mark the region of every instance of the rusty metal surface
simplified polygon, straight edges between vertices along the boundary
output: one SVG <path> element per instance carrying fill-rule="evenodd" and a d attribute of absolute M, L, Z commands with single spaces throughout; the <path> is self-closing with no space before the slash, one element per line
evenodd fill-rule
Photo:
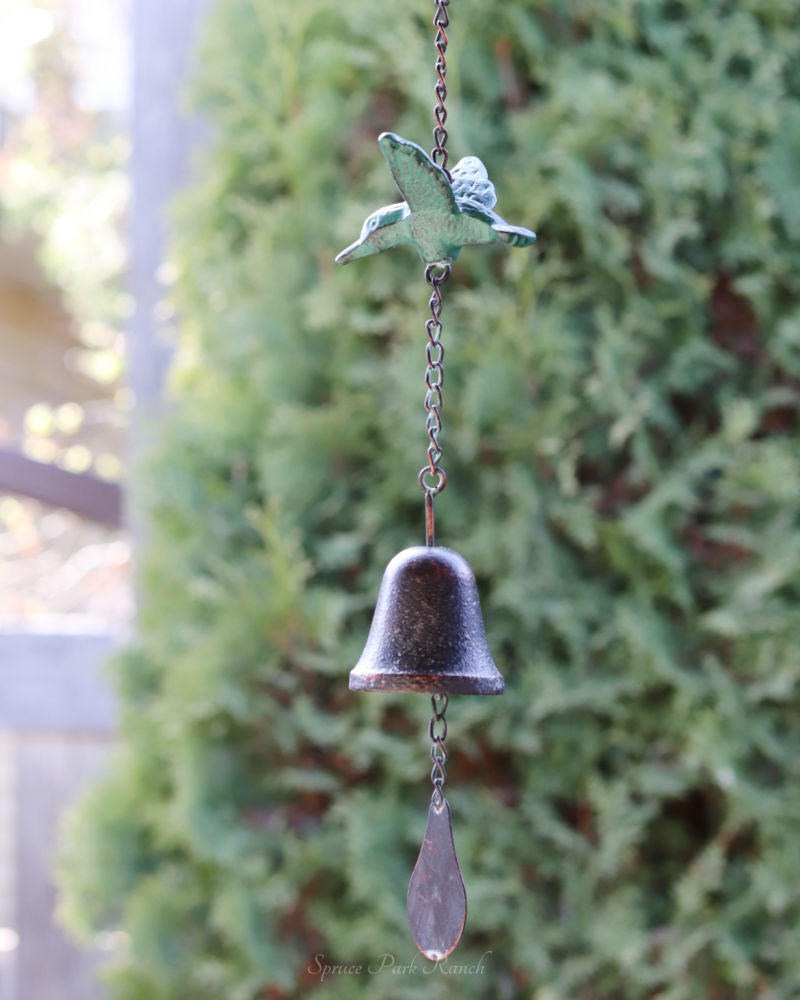
<path fill-rule="evenodd" d="M 424 839 L 409 884 L 407 899 L 407 908 L 410 930 L 417 947 L 427 958 L 436 961 L 446 958 L 459 943 L 465 925 L 467 904 L 466 893 L 454 845 L 449 805 L 443 798 L 440 806 L 431 801 Z"/>
<path fill-rule="evenodd" d="M 391 560 L 384 574 L 369 635 L 360 660 L 350 674 L 350 690 L 401 691 L 405 692 L 490 695 L 503 693 L 504 683 L 488 649 L 475 577 L 468 563 L 456 552 L 448 548 L 419 546 L 403 550 Z"/>
<path fill-rule="evenodd" d="M 437 77 L 435 87 L 436 103 L 433 110 L 435 123 L 433 131 L 434 147 L 431 153 L 431 159 L 447 173 L 448 178 L 452 179 L 447 167 L 448 157 L 447 143 L 448 133 L 446 126 L 447 115 L 446 102 L 447 93 L 446 82 L 446 52 L 448 41 L 446 30 L 449 25 L 449 14 L 448 7 L 450 0 L 436 0 L 436 11 L 433 22 L 436 29 L 435 44 L 437 55 L 435 66 Z"/>

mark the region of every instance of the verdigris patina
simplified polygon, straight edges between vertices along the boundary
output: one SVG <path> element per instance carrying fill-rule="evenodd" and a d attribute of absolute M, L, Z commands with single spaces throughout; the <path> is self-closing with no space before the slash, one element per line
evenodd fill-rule
<path fill-rule="evenodd" d="M 535 233 L 525 228 L 509 225 L 493 210 L 497 200 L 495 189 L 481 160 L 473 156 L 462 158 L 453 169 L 450 180 L 445 170 L 434 162 L 422 147 L 391 132 L 384 132 L 377 140 L 404 201 L 379 208 L 365 220 L 359 239 L 336 256 L 336 262 L 342 264 L 404 244 L 413 244 L 426 264 L 454 261 L 463 246 L 500 242 L 519 247 L 529 246 L 536 240 Z"/>

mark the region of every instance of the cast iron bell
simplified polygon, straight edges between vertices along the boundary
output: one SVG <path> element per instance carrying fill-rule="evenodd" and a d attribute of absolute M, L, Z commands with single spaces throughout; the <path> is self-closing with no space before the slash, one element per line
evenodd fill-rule
<path fill-rule="evenodd" d="M 361 658 L 350 673 L 349 686 L 351 690 L 397 691 L 423 693 L 493 695 L 503 693 L 504 682 L 489 652 L 474 573 L 464 558 L 450 548 L 417 546 L 403 550 L 391 560 L 384 574 L 369 635 Z"/>

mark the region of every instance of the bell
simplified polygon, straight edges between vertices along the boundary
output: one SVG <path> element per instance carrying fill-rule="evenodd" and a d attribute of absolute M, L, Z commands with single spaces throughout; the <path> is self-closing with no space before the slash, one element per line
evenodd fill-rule
<path fill-rule="evenodd" d="M 403 550 L 394 557 L 386 568 L 379 592 L 373 620 L 363 653 L 350 674 L 350 690 L 399 691 L 421 693 L 493 695 L 503 693 L 504 681 L 493 660 L 488 648 L 474 573 L 464 558 L 450 548 L 417 546 Z"/>

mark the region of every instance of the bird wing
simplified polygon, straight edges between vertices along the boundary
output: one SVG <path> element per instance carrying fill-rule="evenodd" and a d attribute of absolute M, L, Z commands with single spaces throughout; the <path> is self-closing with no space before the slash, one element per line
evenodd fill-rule
<path fill-rule="evenodd" d="M 460 159 L 451 172 L 453 192 L 460 207 L 464 210 L 463 202 L 469 203 L 487 210 L 492 210 L 497 202 L 496 192 L 494 186 L 490 180 L 484 164 L 477 157 L 471 156 Z"/>
<path fill-rule="evenodd" d="M 507 244 L 517 247 L 526 247 L 532 245 L 536 240 L 536 233 L 523 227 L 512 226 L 501 219 L 497 222 L 493 223 L 492 228 L 498 235 L 501 241 Z"/>
<path fill-rule="evenodd" d="M 491 225 L 498 217 L 491 211 L 491 207 L 485 202 L 472 196 L 466 195 L 462 196 L 454 185 L 454 191 L 456 195 L 456 202 L 461 212 L 483 220 Z"/>
<path fill-rule="evenodd" d="M 525 228 L 510 225 L 496 213 L 466 200 L 460 203 L 463 214 L 479 220 L 489 225 L 493 231 L 497 234 L 496 238 L 504 243 L 517 247 L 524 247 L 532 245 L 536 240 L 536 234 L 532 231 Z"/>
<path fill-rule="evenodd" d="M 422 147 L 391 132 L 385 132 L 378 138 L 378 143 L 391 171 L 397 187 L 413 212 L 457 213 L 458 209 L 451 185 L 443 169 L 434 163 Z"/>

